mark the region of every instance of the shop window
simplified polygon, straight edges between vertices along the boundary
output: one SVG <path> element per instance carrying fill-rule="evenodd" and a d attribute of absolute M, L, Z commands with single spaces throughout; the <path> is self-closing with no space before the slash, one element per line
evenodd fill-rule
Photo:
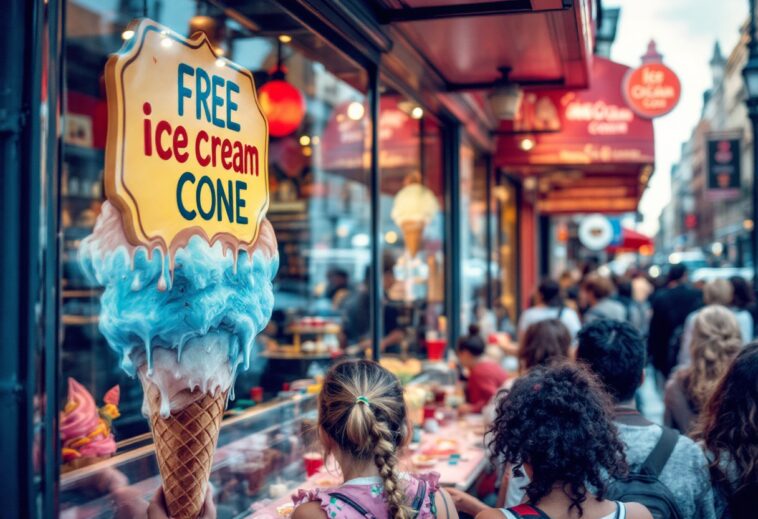
<path fill-rule="evenodd" d="M 518 318 L 518 292 L 519 288 L 517 279 L 518 265 L 518 236 L 517 232 L 518 218 L 516 187 L 504 176 L 494 187 L 492 195 L 494 204 L 496 221 L 493 259 L 498 267 L 498 274 L 495 278 L 495 311 L 502 329 L 513 328 Z"/>
<path fill-rule="evenodd" d="M 434 119 L 426 115 L 419 104 L 387 89 L 381 96 L 379 127 L 381 198 L 380 206 L 383 259 L 382 279 L 384 291 L 382 303 L 384 323 L 384 332 L 381 345 L 382 357 L 392 356 L 427 358 L 431 344 L 433 358 L 445 341 L 448 318 L 444 314 L 445 293 L 444 266 L 444 187 L 441 156 L 440 127 Z"/>
<path fill-rule="evenodd" d="M 497 324 L 488 300 L 488 278 L 491 268 L 488 264 L 487 239 L 487 220 L 486 177 L 487 173 L 486 164 L 482 156 L 477 154 L 475 148 L 464 141 L 460 148 L 460 166 L 459 170 L 460 190 L 460 247 L 461 269 L 460 291 L 461 297 L 461 329 L 464 333 L 471 324 L 476 325 L 485 337 L 497 331 Z"/>
<path fill-rule="evenodd" d="M 60 342 L 60 409 L 65 409 L 69 377 L 84 386 L 100 407 L 109 388 L 120 385 L 119 417 L 113 421 L 119 454 L 146 444 L 148 424 L 141 412 L 143 393 L 139 382 L 120 369 L 119 360 L 98 330 L 100 287 L 84 276 L 76 255 L 82 239 L 91 233 L 104 201 L 103 175 L 107 109 L 103 72 L 109 53 L 116 52 L 131 35 L 126 25 L 135 18 L 147 16 L 185 36 L 203 29 L 218 52 L 253 72 L 260 98 L 267 89 L 272 107 L 268 117 L 271 133 L 269 148 L 270 204 L 268 215 L 279 241 L 280 269 L 274 282 L 275 306 L 271 323 L 259 337 L 251 370 L 239 374 L 235 388 L 236 400 L 229 402 L 229 413 L 237 415 L 284 390 L 298 390 L 298 381 L 322 375 L 333 357 L 344 351 L 361 353 L 357 345 L 368 336 L 368 314 L 363 302 L 372 296 L 363 280 L 370 263 L 370 207 L 369 182 L 371 119 L 367 103 L 367 74 L 317 35 L 307 30 L 273 1 L 236 2 L 231 10 L 217 3 L 188 0 L 159 1 L 69 0 L 66 4 L 65 49 L 65 129 L 60 177 L 61 195 L 60 229 L 62 238 Z M 281 96 L 290 97 L 290 108 L 277 110 L 276 104 Z M 63 507 L 73 504 L 65 499 L 83 495 L 64 494 Z M 294 114 L 291 107 L 301 104 L 302 112 Z M 142 467 L 144 477 L 156 468 Z M 248 488 L 251 500 L 257 490 Z"/>

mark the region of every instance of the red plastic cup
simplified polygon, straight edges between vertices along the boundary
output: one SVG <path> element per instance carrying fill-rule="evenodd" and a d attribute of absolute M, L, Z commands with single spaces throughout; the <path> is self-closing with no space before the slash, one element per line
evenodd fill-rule
<path fill-rule="evenodd" d="M 436 414 L 437 408 L 436 406 L 430 405 L 425 405 L 423 409 L 423 419 L 425 420 L 430 419 L 434 419 Z"/>
<path fill-rule="evenodd" d="M 263 402 L 263 388 L 259 386 L 256 386 L 251 389 L 250 393 L 250 397 L 254 402 L 259 403 Z"/>
<path fill-rule="evenodd" d="M 310 451 L 312 452 L 307 452 L 303 455 L 303 459 L 306 472 L 307 476 L 310 477 L 316 474 L 324 464 L 323 456 L 320 452 Z"/>
<path fill-rule="evenodd" d="M 428 359 L 431 361 L 442 361 L 446 345 L 446 339 L 427 339 L 426 343 Z"/>

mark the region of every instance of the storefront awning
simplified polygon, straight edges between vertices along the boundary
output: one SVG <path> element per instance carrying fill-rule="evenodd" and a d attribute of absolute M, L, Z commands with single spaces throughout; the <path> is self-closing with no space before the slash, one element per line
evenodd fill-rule
<path fill-rule="evenodd" d="M 520 112 L 514 121 L 501 123 L 497 145 L 496 164 L 510 173 L 528 177 L 537 176 L 538 208 L 544 214 L 590 212 L 615 213 L 634 211 L 650 176 L 654 163 L 654 134 L 652 121 L 638 116 L 629 108 L 622 94 L 623 78 L 630 68 L 600 57 L 594 57 L 590 89 L 580 91 L 552 90 L 532 90 L 525 93 Z"/>
<path fill-rule="evenodd" d="M 608 247 L 608 251 L 616 253 L 623 252 L 644 252 L 648 255 L 653 253 L 654 249 L 654 240 L 648 236 L 628 228 L 622 228 L 621 233 L 621 238 L 619 242 Z"/>

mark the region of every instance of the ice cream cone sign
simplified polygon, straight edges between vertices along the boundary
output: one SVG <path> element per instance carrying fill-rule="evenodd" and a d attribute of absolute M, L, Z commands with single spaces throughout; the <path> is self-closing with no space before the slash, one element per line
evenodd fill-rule
<path fill-rule="evenodd" d="M 416 172 L 409 175 L 406 179 L 404 187 L 396 194 L 391 213 L 391 218 L 401 230 L 407 254 L 412 258 L 416 256 L 421 249 L 423 242 L 423 236 L 425 228 L 434 218 L 440 210 L 439 202 L 433 192 L 422 184 L 420 175 Z"/>
<path fill-rule="evenodd" d="M 249 368 L 255 337 L 269 321 L 273 307 L 272 280 L 278 268 L 277 244 L 273 229 L 265 216 L 268 206 L 268 125 L 258 103 L 252 73 L 217 54 L 206 34 L 198 33 L 187 39 L 148 18 L 129 25 L 133 35 L 106 63 L 105 74 L 108 103 L 108 129 L 104 177 L 107 197 L 92 234 L 82 241 L 78 255 L 82 270 L 103 288 L 99 329 L 118 356 L 123 370 L 141 380 L 169 515 L 178 519 L 196 519 L 203 504 L 224 409 L 238 371 Z"/>

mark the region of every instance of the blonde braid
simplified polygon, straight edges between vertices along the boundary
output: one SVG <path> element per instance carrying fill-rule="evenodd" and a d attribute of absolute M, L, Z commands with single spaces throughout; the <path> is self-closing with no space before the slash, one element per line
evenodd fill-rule
<path fill-rule="evenodd" d="M 711 305 L 700 311 L 694 321 L 691 349 L 691 365 L 684 374 L 685 387 L 689 397 L 697 407 L 698 411 L 703 408 L 723 375 L 741 348 L 742 342 L 740 330 L 734 314 L 727 308 L 719 305 Z"/>
<path fill-rule="evenodd" d="M 319 399 L 319 423 L 321 430 L 329 436 L 341 451 L 359 461 L 374 462 L 382 479 L 388 507 L 388 516 L 392 519 L 411 519 L 411 511 L 405 504 L 405 488 L 402 488 L 397 468 L 398 464 L 397 451 L 405 443 L 409 431 L 406 421 L 407 416 L 402 387 L 396 377 L 375 362 L 364 360 L 354 360 L 335 364 L 326 375 Z"/>
<path fill-rule="evenodd" d="M 393 519 L 407 519 L 410 515 L 405 504 L 405 495 L 400 483 L 397 470 L 398 460 L 395 446 L 392 440 L 392 434 L 386 424 L 377 420 L 375 416 L 369 429 L 373 445 L 374 460 L 383 482 L 389 510 L 389 517 Z"/>

